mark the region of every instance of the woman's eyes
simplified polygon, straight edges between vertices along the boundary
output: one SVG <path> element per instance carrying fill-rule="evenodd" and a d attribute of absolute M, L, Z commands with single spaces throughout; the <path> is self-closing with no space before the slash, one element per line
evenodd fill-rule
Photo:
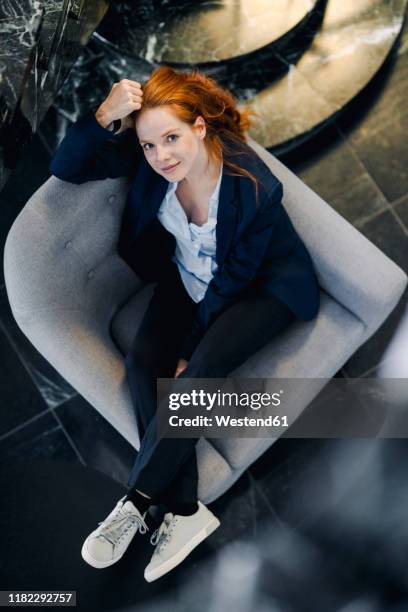
<path fill-rule="evenodd" d="M 170 142 L 175 142 L 179 137 L 178 135 L 174 134 L 170 134 L 165 138 L 169 139 L 169 138 L 171 139 Z M 146 143 L 143 145 L 143 149 L 147 151 L 154 145 L 151 145 L 151 143 Z"/>

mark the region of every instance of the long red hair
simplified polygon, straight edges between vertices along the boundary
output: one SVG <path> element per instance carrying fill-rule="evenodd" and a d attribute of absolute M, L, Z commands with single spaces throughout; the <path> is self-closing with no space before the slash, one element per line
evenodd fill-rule
<path fill-rule="evenodd" d="M 206 126 L 206 135 L 203 141 L 210 160 L 218 162 L 222 160 L 232 176 L 245 176 L 255 183 L 256 195 L 258 200 L 258 178 L 245 168 L 232 162 L 230 158 L 237 154 L 257 155 L 246 143 L 246 132 L 252 123 L 249 115 L 257 115 L 253 110 L 237 110 L 237 101 L 230 92 L 223 88 L 212 78 L 205 75 L 196 69 L 189 72 L 183 72 L 179 73 L 169 66 L 159 66 L 142 86 L 143 94 L 141 109 L 131 115 L 137 116 L 145 110 L 168 105 L 180 120 L 192 126 L 199 115 L 204 118 Z"/>

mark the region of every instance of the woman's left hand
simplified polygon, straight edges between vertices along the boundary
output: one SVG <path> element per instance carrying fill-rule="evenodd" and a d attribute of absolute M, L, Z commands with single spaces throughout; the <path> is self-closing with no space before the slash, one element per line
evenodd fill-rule
<path fill-rule="evenodd" d="M 175 375 L 174 377 L 176 378 L 177 377 L 184 371 L 188 364 L 188 362 L 184 359 L 179 359 L 178 363 L 177 364 Z"/>

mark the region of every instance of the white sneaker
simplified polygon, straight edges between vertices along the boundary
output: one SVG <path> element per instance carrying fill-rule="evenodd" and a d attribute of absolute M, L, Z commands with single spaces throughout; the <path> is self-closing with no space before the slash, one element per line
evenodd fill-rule
<path fill-rule="evenodd" d="M 215 530 L 221 523 L 215 516 L 205 505 L 198 501 L 198 511 L 192 515 L 188 516 L 175 515 L 171 513 L 166 513 L 162 523 L 158 529 L 152 535 L 150 541 L 156 547 L 150 562 L 145 569 L 144 576 L 147 581 L 151 582 L 162 576 L 182 562 L 194 548 Z"/>
<path fill-rule="evenodd" d="M 122 497 L 113 510 L 104 521 L 99 523 L 99 527 L 90 534 L 86 539 L 83 544 L 81 552 L 83 558 L 87 563 L 96 568 L 105 568 L 117 562 L 124 554 L 134 536 L 137 532 L 144 533 L 149 530 L 144 520 L 147 512 L 142 515 L 130 500 L 123 504 L 123 501 L 127 496 Z"/>

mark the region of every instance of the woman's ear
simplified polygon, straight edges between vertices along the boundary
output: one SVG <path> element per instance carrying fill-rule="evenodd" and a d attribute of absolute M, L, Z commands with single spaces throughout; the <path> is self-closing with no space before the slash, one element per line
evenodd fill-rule
<path fill-rule="evenodd" d="M 195 121 L 194 126 L 197 130 L 200 138 L 202 140 L 204 140 L 206 133 L 206 126 L 204 118 L 202 116 L 198 116 Z"/>

